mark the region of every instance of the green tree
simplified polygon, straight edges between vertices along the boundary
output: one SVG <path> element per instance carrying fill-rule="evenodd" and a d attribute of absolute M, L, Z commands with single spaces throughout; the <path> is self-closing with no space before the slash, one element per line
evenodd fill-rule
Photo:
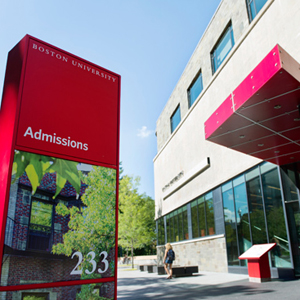
<path fill-rule="evenodd" d="M 80 252 L 84 259 L 81 266 L 82 270 L 81 278 L 86 279 L 97 278 L 101 278 L 101 274 L 96 271 L 90 275 L 85 272 L 92 272 L 93 266 L 90 261 L 92 257 L 97 266 L 96 270 L 103 261 L 107 258 L 103 255 L 98 255 L 104 251 L 108 254 L 113 253 L 115 242 L 115 221 L 116 199 L 116 171 L 108 168 L 94 166 L 91 172 L 86 176 L 82 176 L 82 179 L 88 186 L 82 198 L 82 206 L 79 208 L 75 206 L 69 207 L 61 203 L 57 205 L 56 212 L 60 215 L 65 216 L 70 215 L 69 225 L 69 231 L 63 235 L 63 243 L 58 243 L 52 247 L 53 254 L 63 254 L 70 257 L 75 252 Z M 93 286 L 83 286 L 82 291 L 78 294 L 76 299 L 87 299 L 100 300 L 105 298 L 93 294 Z M 113 259 L 108 265 L 113 275 L 115 267 Z M 90 255 L 91 251 L 95 253 L 95 258 Z"/>
<path fill-rule="evenodd" d="M 107 300 L 107 298 L 102 297 L 94 293 L 95 291 L 96 284 L 85 284 L 87 285 L 82 285 L 80 292 L 76 295 L 76 300 Z"/>
<path fill-rule="evenodd" d="M 144 194 L 140 195 L 137 189 L 140 179 L 138 178 L 133 178 L 127 175 L 126 175 L 120 180 L 119 191 L 119 245 L 124 248 L 131 249 L 131 256 L 132 268 L 134 267 L 133 256 L 135 248 L 140 248 L 144 246 L 152 244 L 156 237 L 154 215 L 154 209 L 155 205 L 152 199 Z"/>

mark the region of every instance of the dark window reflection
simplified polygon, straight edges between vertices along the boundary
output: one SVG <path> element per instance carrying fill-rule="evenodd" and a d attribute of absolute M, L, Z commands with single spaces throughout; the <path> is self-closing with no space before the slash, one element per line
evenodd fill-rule
<path fill-rule="evenodd" d="M 285 206 L 286 210 L 289 229 L 290 241 L 290 247 L 292 252 L 294 265 L 295 276 L 300 276 L 300 208 L 300 204 L 298 196 L 298 190 L 300 187 L 300 163 L 294 163 L 282 167 L 281 174 L 283 182 L 284 191 L 285 199 Z"/>
<path fill-rule="evenodd" d="M 210 193 L 205 196 L 206 201 L 205 199 L 206 209 L 205 208 L 206 213 L 206 217 L 207 223 L 208 235 L 213 235 L 215 234 L 215 230 L 214 213 L 214 207 L 213 202 L 212 193 Z"/>
<path fill-rule="evenodd" d="M 205 212 L 205 206 L 204 197 L 201 197 L 198 202 L 198 208 L 199 222 L 199 226 L 200 236 L 203 237 L 207 235 L 206 233 L 206 229 Z"/>
<path fill-rule="evenodd" d="M 178 224 L 179 226 L 178 221 L 178 211 L 177 209 L 174 213 L 174 227 L 175 241 L 179 241 L 179 228 Z"/>
<path fill-rule="evenodd" d="M 241 180 L 234 180 L 233 183 L 234 185 L 237 184 L 234 188 L 234 194 L 236 214 L 237 226 L 238 241 L 239 251 L 239 255 L 243 254 L 247 250 L 252 246 L 250 232 L 250 227 L 248 213 L 247 195 L 246 190 L 246 186 L 244 182 L 240 183 Z M 240 260 L 240 263 L 243 267 L 246 263 L 246 260 Z"/>
<path fill-rule="evenodd" d="M 271 253 L 272 255 L 272 265 L 275 267 L 291 267 L 290 256 L 287 234 L 285 223 L 284 213 L 282 203 L 281 191 L 280 186 L 277 168 L 262 174 L 263 191 L 264 195 L 267 222 L 269 238 L 270 242 L 276 243 L 277 245 Z"/>
<path fill-rule="evenodd" d="M 158 245 L 164 245 L 165 243 L 165 231 L 164 222 L 164 218 L 159 218 L 157 222 L 158 222 Z"/>
<path fill-rule="evenodd" d="M 263 206 L 262 193 L 259 176 L 258 168 L 246 173 L 246 181 L 247 193 L 249 204 L 249 208 L 251 227 L 252 236 L 253 244 L 260 244 L 267 243 L 267 239 L 266 232 L 264 212 Z"/>
<path fill-rule="evenodd" d="M 50 251 L 51 244 L 50 241 L 52 230 L 53 206 L 52 204 L 36 200 L 32 201 L 31 211 L 29 231 L 28 249 Z"/>
<path fill-rule="evenodd" d="M 211 192 L 195 200 L 191 204 L 191 210 L 192 226 L 193 238 L 202 237 L 209 235 L 214 235 L 215 233 L 214 207 L 213 203 L 212 192 Z"/>
<path fill-rule="evenodd" d="M 173 243 L 175 241 L 174 234 L 174 213 L 171 213 L 170 218 L 170 239 Z"/>
<path fill-rule="evenodd" d="M 195 238 L 199 237 L 198 222 L 198 211 L 197 207 L 198 203 L 198 200 L 196 200 L 191 203 L 191 210 L 192 226 L 192 230 L 193 238 Z"/>
<path fill-rule="evenodd" d="M 187 207 L 185 207 L 187 206 L 183 207 L 183 214 L 182 212 L 183 220 L 183 224 L 184 238 L 185 240 L 189 239 L 188 226 L 188 220 L 187 211 Z"/>
<path fill-rule="evenodd" d="M 183 223 L 183 219 L 182 208 L 181 208 L 179 209 L 178 210 L 179 229 L 179 240 L 183 240 L 184 238 Z"/>
<path fill-rule="evenodd" d="M 227 184 L 222 187 L 222 192 L 224 212 L 225 227 L 226 239 L 227 252 L 228 262 L 229 265 L 239 265 L 238 252 L 237 243 L 236 220 L 234 204 L 233 192 L 231 183 Z"/>

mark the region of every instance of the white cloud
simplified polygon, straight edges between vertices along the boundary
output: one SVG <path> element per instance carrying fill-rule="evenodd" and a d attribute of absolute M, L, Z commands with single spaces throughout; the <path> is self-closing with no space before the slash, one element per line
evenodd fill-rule
<path fill-rule="evenodd" d="M 138 133 L 137 136 L 142 138 L 146 138 L 152 134 L 153 134 L 153 130 L 149 130 L 146 126 L 142 126 L 142 128 L 140 129 L 138 129 Z"/>

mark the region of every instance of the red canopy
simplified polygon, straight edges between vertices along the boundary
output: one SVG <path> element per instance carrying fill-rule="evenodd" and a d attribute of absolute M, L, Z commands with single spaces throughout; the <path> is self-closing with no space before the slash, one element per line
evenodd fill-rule
<path fill-rule="evenodd" d="M 205 136 L 207 140 L 270 162 L 280 165 L 300 161 L 300 116 L 299 112 L 300 98 L 300 65 L 277 44 L 272 50 L 242 82 L 227 98 L 209 118 L 205 123 Z"/>

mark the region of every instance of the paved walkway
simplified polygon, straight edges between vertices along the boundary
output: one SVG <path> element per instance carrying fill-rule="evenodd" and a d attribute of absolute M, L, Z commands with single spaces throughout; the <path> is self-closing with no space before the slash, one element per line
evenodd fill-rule
<path fill-rule="evenodd" d="M 188 277 L 180 277 L 167 280 L 165 275 L 158 275 L 155 273 L 142 272 L 138 270 L 129 270 L 119 268 L 118 271 L 118 299 L 127 300 L 170 299 L 183 300 L 206 299 L 214 299 L 218 300 L 231 299 L 272 300 L 280 300 L 284 299 L 295 300 L 300 300 L 300 280 L 274 280 L 263 283 L 250 283 L 247 275 L 220 273 L 204 272 Z"/>

